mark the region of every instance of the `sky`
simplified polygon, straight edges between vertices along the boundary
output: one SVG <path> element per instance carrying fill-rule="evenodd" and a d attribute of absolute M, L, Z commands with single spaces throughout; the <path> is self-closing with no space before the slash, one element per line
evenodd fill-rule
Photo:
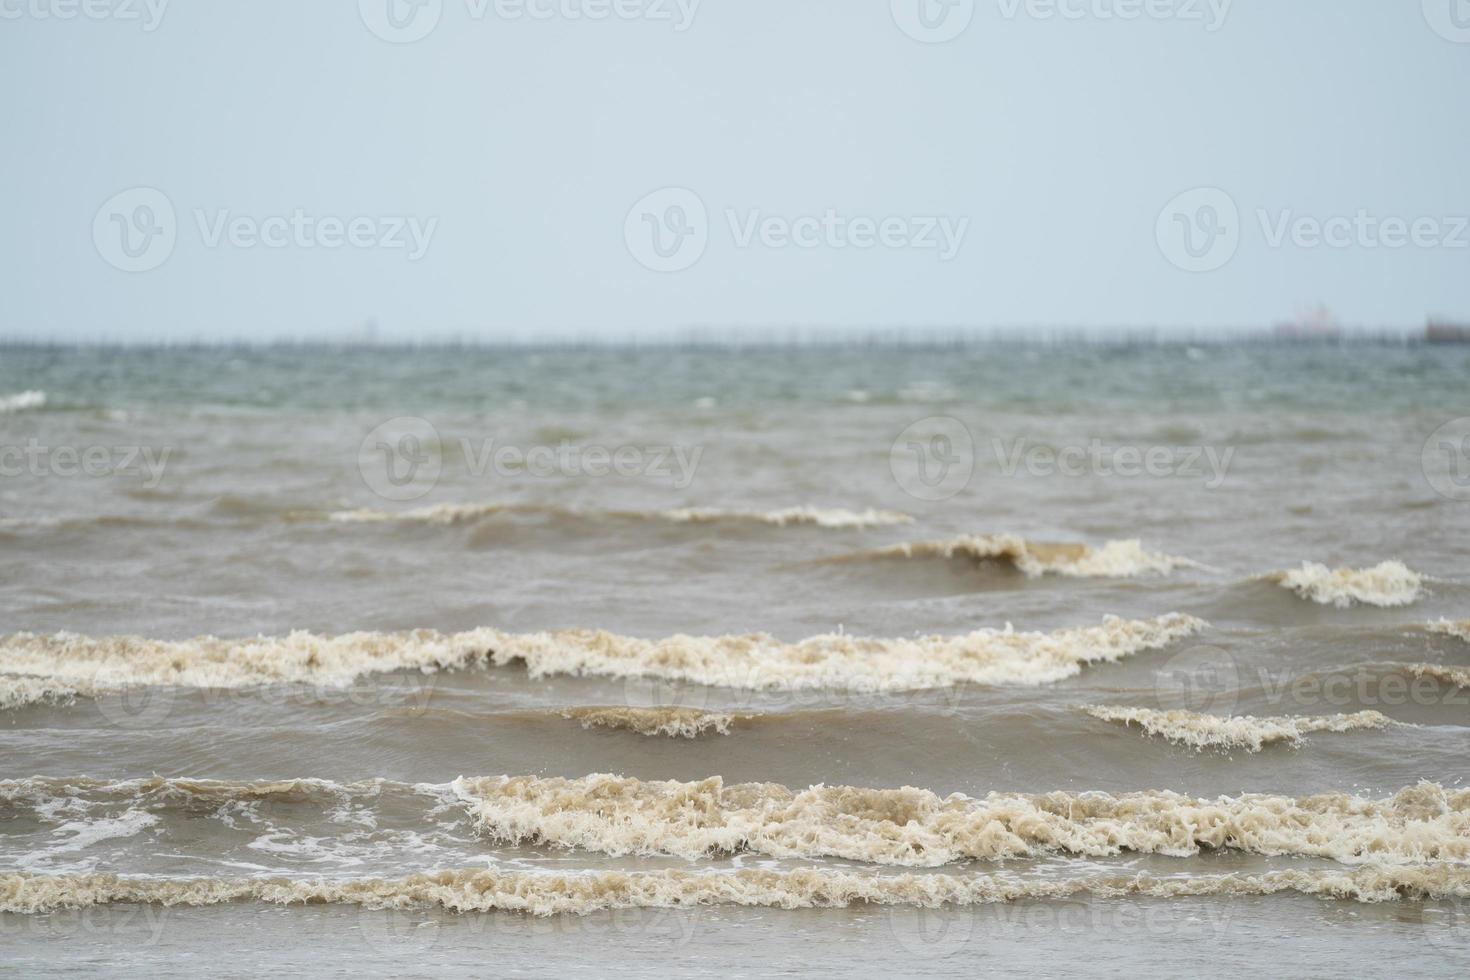
<path fill-rule="evenodd" d="M 1419 329 L 1429 316 L 1470 322 L 1470 0 L 420 0 L 0 0 L 0 194 L 4 194 L 0 338 L 33 340 L 194 341 L 376 336 L 383 340 L 649 338 L 687 331 L 1152 328 L 1160 332 L 1265 327 L 1325 308 L 1344 326 Z"/>

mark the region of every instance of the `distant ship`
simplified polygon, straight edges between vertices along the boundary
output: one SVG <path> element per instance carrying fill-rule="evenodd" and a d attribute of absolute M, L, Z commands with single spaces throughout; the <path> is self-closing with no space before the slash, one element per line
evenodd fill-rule
<path fill-rule="evenodd" d="M 1426 343 L 1437 344 L 1470 343 L 1470 324 L 1449 322 L 1449 321 L 1430 319 L 1426 325 L 1424 339 Z"/>

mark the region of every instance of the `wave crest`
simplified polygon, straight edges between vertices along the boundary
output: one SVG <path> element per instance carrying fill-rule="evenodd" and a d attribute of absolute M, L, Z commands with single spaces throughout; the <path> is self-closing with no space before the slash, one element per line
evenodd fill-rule
<path fill-rule="evenodd" d="M 1304 562 L 1299 569 L 1270 573 L 1266 578 L 1306 599 L 1320 604 L 1346 608 L 1358 603 L 1383 607 L 1407 606 L 1421 595 L 1423 577 L 1398 560 L 1389 560 L 1372 567 L 1358 569 L 1348 568 L 1329 569 L 1320 563 Z"/>
<path fill-rule="evenodd" d="M 608 519 L 638 521 L 659 521 L 682 524 L 725 523 L 763 524 L 779 527 L 804 525 L 832 529 L 853 529 L 910 524 L 914 521 L 912 516 L 901 512 L 871 509 L 859 511 L 802 506 L 763 511 L 706 507 L 696 507 L 656 510 L 582 510 L 553 504 L 442 504 L 401 511 L 362 509 L 332 512 L 326 516 L 331 521 L 341 523 L 415 522 L 439 525 L 452 525 L 472 522 L 502 514 L 526 514 L 573 520 Z"/>
<path fill-rule="evenodd" d="M 966 558 L 978 561 L 1006 561 L 1030 578 L 1050 574 L 1068 577 L 1130 578 L 1148 574 L 1166 574 L 1178 567 L 1200 567 L 1189 559 L 1144 551 L 1138 539 L 1112 540 L 1097 548 L 1079 543 L 1032 542 L 1015 535 L 1001 534 L 980 536 L 968 535 L 946 540 L 905 543 L 826 559 L 829 563 L 887 559 Z"/>
<path fill-rule="evenodd" d="M 6 395 L 0 395 L 0 414 L 9 414 L 42 407 L 46 404 L 47 396 L 44 391 L 34 390 L 28 390 Z"/>
<path fill-rule="evenodd" d="M 661 735 L 671 737 L 696 738 L 711 730 L 723 736 L 729 734 L 732 726 L 739 716 L 729 713 L 708 712 L 698 709 L 679 707 L 636 708 L 610 706 L 566 708 L 560 712 L 563 717 L 580 721 L 583 728 L 603 727 L 626 730 L 649 736 Z"/>
<path fill-rule="evenodd" d="M 984 629 L 961 635 L 890 639 L 828 634 L 788 644 L 763 634 L 710 637 L 674 636 L 654 641 L 588 629 L 511 635 L 488 627 L 450 635 L 430 630 L 321 636 L 298 630 L 284 637 L 231 640 L 207 637 L 180 641 L 19 633 L 0 640 L 0 704 L 15 705 L 59 688 L 88 695 L 140 685 L 222 688 L 298 683 L 345 687 L 361 676 L 403 670 L 433 671 L 524 663 L 533 678 L 557 674 L 659 678 L 751 690 L 821 690 L 884 692 L 946 688 L 966 683 L 1037 685 L 1076 675 L 1086 664 L 1111 661 L 1191 635 L 1207 625 L 1195 617 L 1174 613 L 1148 620 L 1106 619 L 1101 625 L 1042 632 Z"/>
<path fill-rule="evenodd" d="M 1423 663 L 1402 666 L 1402 670 L 1418 678 L 1425 678 L 1456 687 L 1470 689 L 1470 669 Z"/>
<path fill-rule="evenodd" d="M 1456 621 L 1452 621 L 1442 617 L 1440 620 L 1429 623 L 1427 628 L 1428 632 L 1452 636 L 1470 643 L 1470 619 Z"/>
<path fill-rule="evenodd" d="M 1368 710 L 1347 714 L 1294 717 L 1217 716 L 1182 710 L 1160 710 L 1111 706 L 1091 706 L 1086 709 L 1087 713 L 1101 720 L 1139 726 L 1145 733 L 1200 750 L 1207 747 L 1224 748 L 1242 748 L 1251 752 L 1260 752 L 1265 745 L 1282 742 L 1297 746 L 1308 732 L 1342 732 L 1367 729 L 1382 729 L 1395 723 L 1379 712 Z"/>
<path fill-rule="evenodd" d="M 1266 855 L 1302 855 L 1351 862 L 1401 863 L 1470 860 L 1470 790 L 1452 791 L 1424 782 L 1383 801 L 1333 794 L 1299 798 L 1255 794 L 1207 800 L 1154 790 L 1115 796 L 1106 793 L 990 794 L 982 799 L 955 794 L 947 797 L 912 787 L 885 789 L 817 785 L 800 791 L 769 783 L 725 785 L 719 776 L 696 782 L 656 781 L 597 774 L 578 779 L 519 777 L 458 778 L 450 785 L 490 839 L 510 843 L 529 841 L 622 855 L 672 855 L 692 860 L 714 854 L 757 853 L 779 858 L 837 858 L 889 865 L 932 867 L 959 861 L 1038 857 L 1050 853 L 1103 857 L 1127 851 L 1189 857 L 1205 849 L 1231 849 Z"/>
<path fill-rule="evenodd" d="M 786 871 L 743 869 L 732 872 L 598 872 L 576 875 L 527 872 L 442 871 L 397 879 L 173 878 L 135 878 L 110 875 L 0 875 L 0 912 L 33 914 L 119 903 L 202 906 L 245 900 L 290 906 L 326 903 L 353 905 L 371 909 L 425 907 L 460 913 L 510 911 L 542 916 L 634 908 L 684 908 L 719 904 L 790 909 L 844 907 L 857 904 L 919 906 L 974 905 L 1030 899 L 1043 900 L 1089 895 L 1105 898 L 1136 896 L 1163 898 L 1264 895 L 1287 892 L 1363 902 L 1470 897 L 1470 872 L 1458 867 L 1431 865 L 1418 867 L 1372 867 L 1341 871 L 1287 870 L 1260 874 L 1159 878 L 1148 875 L 1086 877 L 1044 881 L 935 874 L 867 875 L 821 868 Z"/>

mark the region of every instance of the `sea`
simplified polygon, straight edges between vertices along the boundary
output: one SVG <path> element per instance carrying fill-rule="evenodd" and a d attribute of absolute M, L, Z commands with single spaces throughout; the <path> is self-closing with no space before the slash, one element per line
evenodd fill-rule
<path fill-rule="evenodd" d="M 1437 978 L 1470 973 L 1470 347 L 1400 343 L 990 343 L 927 345 L 0 347 L 0 961 L 7 976 L 386 975 L 821 977 L 1334 975 L 1351 970 Z"/>

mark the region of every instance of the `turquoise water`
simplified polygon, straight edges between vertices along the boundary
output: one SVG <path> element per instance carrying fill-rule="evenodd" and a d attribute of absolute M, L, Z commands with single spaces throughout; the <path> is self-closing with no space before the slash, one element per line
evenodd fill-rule
<path fill-rule="evenodd" d="M 1397 412 L 1464 407 L 1470 367 L 1470 346 L 1293 346 L 1264 344 L 1237 348 L 1176 345 L 1072 348 L 998 345 L 935 350 L 807 348 L 707 351 L 666 348 L 581 350 L 292 348 L 110 349 L 0 348 L 0 393 L 39 389 L 47 392 L 47 410 L 122 408 L 139 405 L 237 407 L 281 412 L 364 409 L 485 411 L 524 406 L 558 412 L 685 407 L 704 397 L 728 407 L 798 406 L 861 403 L 959 404 L 1007 410 L 1081 414 L 1101 408 L 1222 412 L 1264 409 Z"/>

